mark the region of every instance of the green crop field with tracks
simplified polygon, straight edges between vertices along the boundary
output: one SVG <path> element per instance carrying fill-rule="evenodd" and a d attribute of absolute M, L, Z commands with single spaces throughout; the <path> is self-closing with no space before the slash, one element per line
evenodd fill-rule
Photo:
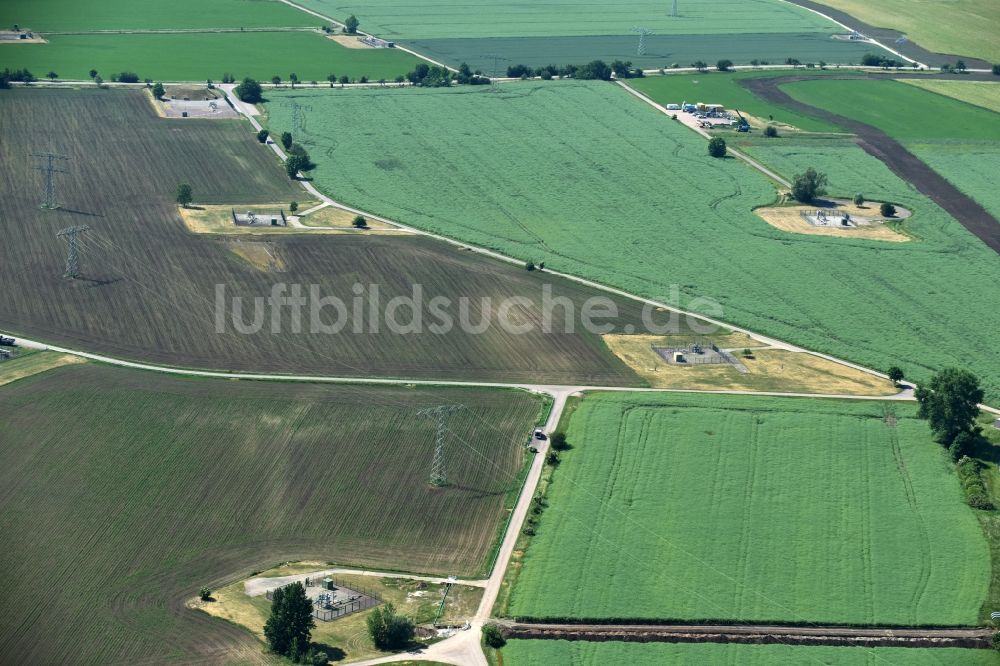
<path fill-rule="evenodd" d="M 944 451 L 910 404 L 743 397 L 604 394 L 583 399 L 572 415 L 567 432 L 572 449 L 563 454 L 510 598 L 510 616 L 554 619 L 631 619 L 903 625 L 974 625 L 990 581 L 990 555 L 985 539 Z"/>
<path fill-rule="evenodd" d="M 550 666 L 554 664 L 571 664 L 575 666 L 603 666 L 607 664 L 628 664 L 632 666 L 683 666 L 691 664 L 706 666 L 800 666 L 804 664 L 836 664 L 840 666 L 980 666 L 995 666 L 1000 660 L 992 651 L 948 648 L 883 648 L 774 645 L 633 643 L 550 640 L 529 640 L 510 640 L 502 650 L 504 666 Z"/>
<path fill-rule="evenodd" d="M 88 79 L 90 70 L 95 68 L 106 81 L 114 72 L 133 71 L 143 79 L 171 81 L 188 81 L 221 80 L 224 73 L 267 81 L 276 75 L 285 80 L 294 71 L 302 81 L 326 81 L 328 74 L 347 75 L 354 81 L 365 75 L 374 82 L 380 79 L 392 80 L 412 69 L 419 62 L 415 57 L 397 49 L 349 49 L 316 32 L 287 32 L 158 34 L 64 35 L 50 36 L 47 44 L 5 46 L 0 52 L 0 68 L 27 68 L 40 79 L 52 70 L 65 79 Z"/>
<path fill-rule="evenodd" d="M 193 379 L 93 365 L 75 365 L 0 386 L 5 412 L 0 424 L 0 484 L 5 499 L 0 534 L 5 546 L 0 557 L 5 579 L 0 613 L 5 627 L 18 627 L 0 637 L 0 661 L 7 664 L 132 663 L 152 658 L 158 663 L 271 662 L 247 632 L 184 607 L 203 584 L 215 588 L 284 561 L 306 559 L 377 568 L 475 576 L 485 570 L 508 504 L 519 489 L 527 434 L 542 412 L 542 400 L 525 392 L 478 389 L 348 386 Z M 434 443 L 434 422 L 417 414 L 418 409 L 444 404 L 465 406 L 448 419 L 448 487 L 434 488 L 427 483 Z"/>
<path fill-rule="evenodd" d="M 709 312 L 706 296 L 722 306 L 712 311 L 723 320 L 880 369 L 897 363 L 919 382 L 939 367 L 970 364 L 963 346 L 969 338 L 998 342 L 982 344 L 975 362 L 992 399 L 1000 395 L 1000 350 L 1000 314 L 980 294 L 981 285 L 1000 280 L 997 255 L 937 207 L 860 150 L 843 166 L 810 157 L 809 148 L 794 147 L 796 160 L 777 170 L 789 176 L 808 165 L 855 174 L 860 190 L 851 181 L 839 182 L 832 193 L 914 202 L 917 213 L 907 225 L 921 240 L 902 243 L 795 235 L 772 228 L 751 211 L 776 200 L 775 188 L 765 177 L 735 159 L 715 160 L 707 155 L 704 139 L 610 83 L 567 82 L 504 84 L 499 94 L 476 88 L 278 92 L 267 107 L 271 132 L 291 131 L 314 155 L 324 155 L 314 175 L 316 185 L 338 200 L 411 224 L 637 293 Z M 958 328 L 946 315 L 958 308 L 966 315 Z M 793 146 L 782 137 L 774 147 Z"/>

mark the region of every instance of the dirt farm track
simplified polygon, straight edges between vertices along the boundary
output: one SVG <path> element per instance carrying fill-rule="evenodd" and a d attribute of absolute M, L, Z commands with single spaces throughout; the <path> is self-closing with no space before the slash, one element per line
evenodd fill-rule
<path fill-rule="evenodd" d="M 965 194 L 898 142 L 879 129 L 846 117 L 797 101 L 779 88 L 783 84 L 806 80 L 813 77 L 795 75 L 771 78 L 749 78 L 739 81 L 743 86 L 766 101 L 834 123 L 855 134 L 859 147 L 883 162 L 902 179 L 911 183 L 922 193 L 929 197 L 993 250 L 1000 253 L 1000 222 L 970 197 Z M 866 78 L 859 76 L 837 76 L 843 79 Z M 900 74 L 893 74 L 893 78 L 901 78 Z"/>

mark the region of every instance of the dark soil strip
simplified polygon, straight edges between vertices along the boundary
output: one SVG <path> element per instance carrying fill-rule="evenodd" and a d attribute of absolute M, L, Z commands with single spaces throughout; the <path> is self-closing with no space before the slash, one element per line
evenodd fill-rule
<path fill-rule="evenodd" d="M 953 64 L 956 60 L 961 59 L 971 68 L 982 68 L 989 69 L 991 64 L 978 58 L 948 54 L 942 54 L 930 51 L 910 41 L 900 44 L 894 42 L 904 34 L 891 28 L 881 28 L 864 23 L 847 13 L 810 0 L 787 0 L 792 3 L 822 13 L 851 28 L 890 47 L 908 57 L 931 66 L 937 67 L 945 63 Z M 877 47 L 873 47 L 873 52 L 877 52 Z"/>
<path fill-rule="evenodd" d="M 609 625 L 509 623 L 501 625 L 504 638 L 518 638 L 637 642 L 783 644 L 882 647 L 934 647 L 989 648 L 992 631 L 988 628 L 862 628 L 819 626 L 709 625 Z"/>
<path fill-rule="evenodd" d="M 922 193 L 927 196 L 995 251 L 1000 253 L 1000 222 L 970 197 L 966 195 L 895 140 L 877 128 L 812 106 L 795 100 L 778 87 L 783 84 L 813 78 L 808 76 L 784 76 L 771 78 L 741 78 L 740 83 L 754 94 L 767 101 L 835 124 L 855 134 L 858 145 L 868 153 L 882 161 L 898 176 L 911 183 Z M 838 78 L 865 78 L 846 76 Z"/>

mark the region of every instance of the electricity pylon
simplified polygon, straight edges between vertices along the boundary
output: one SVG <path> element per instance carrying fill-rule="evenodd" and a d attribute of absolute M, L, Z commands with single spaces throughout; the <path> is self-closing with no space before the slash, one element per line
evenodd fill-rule
<path fill-rule="evenodd" d="M 57 209 L 59 205 L 55 198 L 53 173 L 64 173 L 67 171 L 54 165 L 56 160 L 68 161 L 69 158 L 50 152 L 42 153 L 31 153 L 31 156 L 45 159 L 45 165 L 33 167 L 33 169 L 45 173 L 45 201 L 39 206 L 43 209 Z"/>
<path fill-rule="evenodd" d="M 653 30 L 642 27 L 633 27 L 631 31 L 639 34 L 639 39 L 637 51 L 637 55 L 641 56 L 645 55 L 645 36 L 653 34 Z"/>
<path fill-rule="evenodd" d="M 463 408 L 463 405 L 456 404 L 454 405 L 443 405 L 419 410 L 418 415 L 436 419 L 436 436 L 434 453 L 431 466 L 429 481 L 432 486 L 443 486 L 448 484 L 444 444 L 444 440 L 446 432 L 446 420 L 448 415 Z"/>
<path fill-rule="evenodd" d="M 77 242 L 77 237 L 79 234 L 90 230 L 90 227 L 86 225 L 80 225 L 67 228 L 56 233 L 57 237 L 62 237 L 66 239 L 68 244 L 66 266 L 63 278 L 74 279 L 79 276 L 79 266 Z"/>

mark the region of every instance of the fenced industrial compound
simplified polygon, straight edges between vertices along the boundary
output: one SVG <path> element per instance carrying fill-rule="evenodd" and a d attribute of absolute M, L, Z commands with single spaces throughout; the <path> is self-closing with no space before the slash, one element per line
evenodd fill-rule
<path fill-rule="evenodd" d="M 340 581 L 329 576 L 322 578 L 306 578 L 303 582 L 307 595 L 313 603 L 313 617 L 323 621 L 330 621 L 372 608 L 382 603 L 383 599 L 375 591 L 356 585 L 348 587 Z M 269 602 L 273 597 L 273 590 L 269 590 L 264 594 Z"/>
<path fill-rule="evenodd" d="M 695 341 L 683 347 L 659 347 L 651 344 L 651 349 L 665 361 L 669 364 L 678 366 L 693 365 L 713 365 L 730 364 L 740 373 L 747 374 L 749 369 L 730 352 L 719 348 L 716 344 L 699 341 Z"/>
<path fill-rule="evenodd" d="M 394 42 L 368 35 L 359 38 L 359 41 L 373 48 L 392 48 L 395 46 Z"/>
<path fill-rule="evenodd" d="M 235 225 L 240 226 L 255 226 L 259 227 L 264 226 L 287 226 L 287 219 L 283 210 L 269 213 L 261 212 L 247 211 L 243 213 L 237 213 L 235 209 L 231 209 L 232 219 Z"/>
<path fill-rule="evenodd" d="M 858 226 L 856 221 L 847 213 L 836 213 L 832 214 L 828 211 L 820 209 L 803 211 L 801 214 L 805 220 L 814 226 L 825 227 L 854 227 Z"/>

